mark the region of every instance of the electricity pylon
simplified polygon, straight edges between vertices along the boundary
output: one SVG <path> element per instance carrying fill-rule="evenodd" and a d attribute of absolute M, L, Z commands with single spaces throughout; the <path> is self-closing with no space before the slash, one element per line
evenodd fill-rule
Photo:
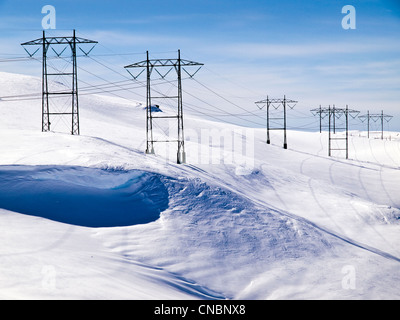
<path fill-rule="evenodd" d="M 260 109 L 263 109 L 266 105 L 267 113 L 267 144 L 270 144 L 270 130 L 284 130 L 284 146 L 283 144 L 284 149 L 287 149 L 287 137 L 286 133 L 287 125 L 287 119 L 286 115 L 287 111 L 286 107 L 294 108 L 298 101 L 290 100 L 286 99 L 285 95 L 283 99 L 270 99 L 267 95 L 267 99 L 255 102 Z M 270 108 L 271 106 L 277 109 L 281 106 L 283 107 L 283 117 L 275 118 L 270 118 Z M 283 120 L 283 127 L 278 127 L 270 128 L 270 120 Z"/>
<path fill-rule="evenodd" d="M 368 134 L 368 139 L 370 135 L 370 120 L 376 122 L 379 120 L 380 120 L 381 126 L 381 138 L 383 141 L 384 123 L 384 119 L 387 123 L 388 122 L 393 118 L 393 116 L 385 114 L 384 113 L 382 109 L 382 112 L 379 114 L 371 114 L 370 115 L 369 110 L 366 115 L 363 115 L 359 116 L 359 119 L 363 122 L 367 120 Z"/>
<path fill-rule="evenodd" d="M 337 108 L 334 104 L 331 108 L 331 106 L 322 108 L 321 106 L 318 108 L 310 110 L 315 115 L 319 115 L 320 121 L 320 132 L 322 132 L 322 119 L 328 116 L 328 133 L 328 155 L 331 156 L 333 151 L 346 151 L 346 159 L 348 159 L 348 150 L 349 152 L 348 143 L 349 120 L 349 116 L 354 119 L 359 113 L 359 111 L 351 109 L 350 110 L 346 104 L 346 108 Z M 340 147 L 332 148 L 332 141 L 336 141 L 345 140 L 345 147 Z M 345 127 L 338 127 L 336 120 L 340 119 L 344 114 L 345 120 Z M 337 130 L 345 130 L 345 137 L 339 137 L 335 136 Z"/>
<path fill-rule="evenodd" d="M 154 154 L 154 143 L 161 142 L 172 142 L 177 143 L 178 147 L 177 152 L 177 164 L 186 163 L 186 157 L 184 141 L 183 103 L 182 96 L 182 70 L 191 78 L 198 72 L 203 65 L 202 63 L 181 59 L 180 50 L 178 50 L 178 59 L 149 59 L 149 53 L 147 50 L 147 59 L 143 61 L 138 62 L 125 66 L 125 67 L 135 80 L 146 70 L 147 79 L 146 110 L 146 154 Z M 163 80 L 173 69 L 175 69 L 177 76 L 177 91 L 176 95 L 162 95 L 154 96 L 153 93 L 154 89 L 152 87 L 152 75 L 154 70 Z M 174 119 L 175 117 L 178 121 L 177 133 L 177 139 L 155 140 L 153 134 L 153 123 L 154 119 Z M 152 115 L 157 111 L 152 102 L 153 99 L 169 99 L 176 100 L 177 104 L 177 114 L 172 116 L 168 115 Z M 128 69 L 139 68 L 144 69 L 134 76 Z M 198 67 L 196 71 L 190 74 L 186 69 L 194 66 Z M 161 68 L 170 68 L 166 73 L 158 71 Z"/>
<path fill-rule="evenodd" d="M 86 56 L 92 51 L 97 42 L 95 41 L 76 37 L 74 29 L 73 31 L 73 35 L 68 37 L 47 37 L 44 30 L 42 38 L 26 42 L 21 44 L 30 57 L 33 57 L 42 47 L 42 132 L 50 131 L 51 122 L 50 121 L 50 116 L 72 115 L 71 129 L 71 135 L 80 135 L 79 116 L 78 85 L 77 66 L 77 49 L 81 50 Z M 55 58 L 63 59 L 62 55 L 69 46 L 71 51 L 72 69 L 69 73 L 50 66 L 48 62 L 48 53 L 50 49 L 56 54 Z M 71 112 L 65 111 L 54 111 L 50 110 L 49 98 L 50 96 L 55 98 L 71 96 Z M 71 90 L 63 90 L 51 91 L 49 88 L 49 77 L 58 77 L 58 79 L 65 76 L 72 77 L 72 85 Z M 80 45 L 88 44 L 92 46 L 88 51 L 84 51 Z M 38 48 L 32 53 L 26 49 L 29 46 L 38 46 Z M 54 48 L 62 46 L 62 48 L 57 50 Z M 51 68 L 55 70 L 51 72 L 47 70 Z"/>

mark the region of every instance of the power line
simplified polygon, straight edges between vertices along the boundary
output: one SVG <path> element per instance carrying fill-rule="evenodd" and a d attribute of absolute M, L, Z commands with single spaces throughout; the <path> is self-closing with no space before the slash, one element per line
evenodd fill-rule
<path fill-rule="evenodd" d="M 221 112 L 220 114 L 213 114 L 212 116 L 214 119 L 218 117 L 233 117 L 246 122 L 254 124 L 258 126 L 262 126 L 262 124 L 258 122 L 248 119 L 248 117 L 252 117 L 263 119 L 261 115 L 252 112 L 246 109 L 213 90 L 209 87 L 202 83 L 194 79 L 198 84 L 226 102 L 246 112 L 243 113 L 235 113 L 229 112 L 210 103 L 196 96 L 185 91 L 185 93 L 202 102 L 211 107 L 212 109 L 207 110 L 213 111 L 217 110 Z M 131 89 L 140 88 L 138 87 L 125 87 L 124 82 L 111 82 L 85 69 L 85 68 L 80 67 L 78 68 L 108 83 L 108 85 L 87 86 L 89 88 L 81 88 L 80 91 L 85 91 L 94 93 L 96 86 L 99 90 L 95 91 L 97 92 L 113 93 L 112 92 L 127 90 L 132 92 Z M 93 55 L 88 57 L 93 61 L 113 72 L 125 78 L 127 77 L 114 69 L 92 57 L 109 56 L 117 56 L 122 55 L 141 54 L 139 53 L 117 53 L 113 52 L 113 53 L 101 55 Z M 114 86 L 119 89 L 105 90 L 104 89 L 112 89 Z M 100 44 L 99 45 L 107 49 L 109 49 L 104 46 Z M 29 97 L 22 97 L 27 100 Z M 143 82 L 141 85 L 142 86 L 146 85 Z M 204 114 L 208 116 L 211 116 L 211 114 Z M 117 94 L 116 96 L 123 98 Z M 137 91 L 133 93 L 138 94 Z M 88 84 L 82 80 L 81 81 Z M 220 121 L 222 119 L 217 119 Z"/>
<path fill-rule="evenodd" d="M 263 124 L 247 119 L 242 116 L 237 115 L 227 111 L 208 102 L 203 99 L 196 96 L 190 93 L 185 91 L 185 93 L 194 98 L 209 106 L 222 112 L 227 116 L 231 116 L 242 120 L 249 123 L 255 124 L 259 126 L 263 126 Z M 244 108 L 243 110 L 245 110 Z M 260 117 L 259 115 L 258 117 Z"/>
<path fill-rule="evenodd" d="M 220 94 L 216 92 L 204 84 L 195 79 L 194 80 L 194 81 L 214 94 L 230 104 L 234 106 L 251 114 L 252 114 L 257 117 L 261 118 L 261 116 L 253 113 L 253 112 L 250 111 L 235 103 L 229 100 Z"/>
<path fill-rule="evenodd" d="M 185 106 L 186 106 L 191 110 L 220 122 L 222 120 L 217 117 L 220 116 L 227 117 L 229 116 L 234 117 L 246 122 L 254 124 L 258 126 L 263 126 L 263 124 L 244 118 L 242 117 L 249 116 L 247 110 L 239 106 L 242 110 L 246 111 L 246 115 L 242 114 L 235 114 L 227 111 L 214 105 L 195 95 L 183 89 L 184 93 L 201 102 L 211 107 L 213 109 L 205 108 L 203 105 L 201 108 L 191 103 L 185 102 Z M 207 113 L 201 112 L 200 109 L 205 110 L 203 109 L 213 112 L 217 110 L 222 112 L 222 114 L 218 115 Z M 166 81 L 170 84 L 176 87 L 175 83 L 171 81 Z M 140 82 L 137 77 L 133 76 L 134 81 Z M 230 121 L 225 120 L 223 121 L 232 124 L 238 124 Z M 200 84 L 200 82 L 194 79 L 190 79 L 195 81 Z M 158 91 L 155 91 L 159 94 L 164 95 Z M 225 98 L 224 98 L 231 103 L 233 103 Z M 258 115 L 259 119 L 262 117 Z M 207 89 L 211 90 L 210 88 Z"/>
<path fill-rule="evenodd" d="M 126 95 L 117 94 L 117 92 L 130 92 L 142 98 L 145 98 L 136 90 L 146 86 L 146 84 L 136 79 L 133 84 L 131 79 L 113 67 L 113 64 L 101 58 L 108 57 L 127 56 L 143 54 L 142 52 L 117 53 L 100 44 L 98 44 L 112 53 L 99 54 L 91 55 L 90 57 L 85 54 L 81 55 L 77 55 L 77 57 L 87 57 L 100 66 L 114 73 L 125 80 L 121 80 L 111 81 L 79 65 L 79 69 L 101 80 L 104 83 L 96 84 L 91 84 L 83 80 L 79 80 L 87 85 L 79 89 L 81 95 L 88 95 L 102 93 L 110 94 L 120 98 L 127 99 Z M 227 97 L 214 89 L 196 79 L 193 79 L 197 84 L 228 104 L 243 111 L 244 112 L 232 112 L 214 103 L 207 101 L 201 96 L 182 90 L 189 96 L 204 104 L 200 107 L 192 103 L 184 102 L 192 112 L 215 120 L 233 124 L 238 124 L 228 118 L 236 119 L 244 123 L 260 126 L 264 126 L 264 124 L 257 121 L 258 118 L 264 120 L 264 116 L 247 109 L 240 104 L 232 100 L 231 96 Z M 33 59 L 39 61 L 39 60 L 32 57 L 25 57 L 19 54 L 2 53 L 0 56 L 5 56 L 4 58 L 0 58 L 0 62 L 15 62 L 28 61 Z M 22 94 L 0 97 L 4 101 L 23 101 L 40 99 L 39 94 Z M 160 75 L 159 84 L 155 78 L 152 84 L 154 86 L 153 90 L 164 97 L 169 96 L 157 90 L 154 87 L 168 81 L 163 82 L 165 75 Z M 249 91 L 254 92 L 213 71 L 208 68 L 205 69 L 229 82 L 241 87 Z M 299 126 L 287 127 L 291 129 L 299 129 L 310 128 L 316 124 L 316 122 L 310 122 Z M 299 115 L 295 117 L 296 120 L 313 118 L 297 110 L 293 111 Z M 60 58 L 58 57 L 47 57 L 48 63 L 50 60 Z M 69 64 L 72 62 L 63 59 Z M 175 85 L 172 81 L 170 84 Z"/>

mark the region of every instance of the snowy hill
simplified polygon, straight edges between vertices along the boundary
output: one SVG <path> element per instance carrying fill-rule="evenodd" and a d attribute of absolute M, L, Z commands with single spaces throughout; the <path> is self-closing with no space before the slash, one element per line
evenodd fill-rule
<path fill-rule="evenodd" d="M 145 111 L 140 103 L 105 96 L 81 95 L 80 100 L 81 136 L 68 135 L 68 123 L 56 122 L 54 132 L 40 133 L 41 100 L 1 99 L 0 104 L 0 257 L 0 298 L 7 299 L 400 299 L 400 191 L 400 133 L 392 133 L 390 140 L 367 139 L 361 132 L 351 132 L 349 161 L 340 156 L 327 158 L 327 134 L 288 131 L 289 150 L 283 150 L 280 132 L 273 132 L 271 145 L 265 144 L 265 130 L 244 128 L 203 120 L 185 113 L 187 165 L 175 165 L 176 146 L 156 145 L 156 155 L 145 155 Z M 0 73 L 1 97 L 41 93 L 41 79 L 19 75 Z"/>

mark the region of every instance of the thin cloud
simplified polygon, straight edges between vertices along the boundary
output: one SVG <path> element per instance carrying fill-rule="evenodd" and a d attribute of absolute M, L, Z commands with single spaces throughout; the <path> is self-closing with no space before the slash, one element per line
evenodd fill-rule
<path fill-rule="evenodd" d="M 384 45 L 385 40 L 379 39 L 380 44 L 378 45 L 376 41 L 372 41 L 355 43 L 341 42 L 334 42 L 302 44 L 285 44 L 251 43 L 241 42 L 243 43 L 226 44 L 222 44 L 210 46 L 206 49 L 218 52 L 224 52 L 224 54 L 231 56 L 251 58 L 284 57 L 307 57 L 322 56 L 340 54 L 349 54 L 381 52 L 400 52 L 400 43 L 393 43 L 393 39 L 388 39 Z"/>

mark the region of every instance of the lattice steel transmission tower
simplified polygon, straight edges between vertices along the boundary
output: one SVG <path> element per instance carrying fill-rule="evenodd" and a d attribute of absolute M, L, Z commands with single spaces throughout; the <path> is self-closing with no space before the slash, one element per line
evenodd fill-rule
<path fill-rule="evenodd" d="M 299 101 L 290 100 L 286 99 L 285 95 L 283 99 L 270 99 L 267 95 L 267 99 L 255 102 L 259 109 L 263 109 L 266 105 L 267 113 L 267 144 L 270 144 L 270 130 L 284 130 L 284 143 L 283 145 L 284 149 L 287 149 L 287 136 L 286 132 L 287 128 L 287 106 L 292 110 Z M 270 106 L 277 110 L 281 105 L 283 108 L 283 117 L 274 118 L 270 117 Z M 270 128 L 270 120 L 283 120 L 283 127 L 278 127 Z"/>
<path fill-rule="evenodd" d="M 326 108 L 323 109 L 320 104 L 319 108 L 317 108 L 310 110 L 311 112 L 314 116 L 319 115 L 319 125 L 320 133 L 322 133 L 322 129 L 323 125 L 322 124 L 322 120 L 329 114 L 325 111 L 329 110 Z"/>
<path fill-rule="evenodd" d="M 86 56 L 92 51 L 97 42 L 92 40 L 76 37 L 74 29 L 73 35 L 68 37 L 47 37 L 44 30 L 42 38 L 26 42 L 21 44 L 31 58 L 42 48 L 42 132 L 50 131 L 51 123 L 50 116 L 56 116 L 71 115 L 71 135 L 80 135 L 79 116 L 78 83 L 77 68 L 77 48 Z M 72 62 L 67 61 L 68 65 L 72 63 L 72 70 L 68 72 L 55 67 L 48 62 L 49 58 L 48 54 L 51 49 L 56 56 L 50 58 L 57 58 L 64 60 L 66 59 L 62 56 L 68 47 L 70 48 Z M 71 88 L 66 90 L 62 90 L 58 87 L 54 92 L 50 87 L 49 78 L 56 80 L 65 79 L 64 77 L 71 77 Z M 68 103 L 69 96 L 71 105 L 71 111 L 63 110 L 50 110 L 50 101 L 55 98 L 59 99 L 63 97 L 68 99 L 64 101 L 64 105 Z M 39 46 L 36 50 L 31 53 L 27 48 L 30 46 Z M 81 45 L 90 45 L 89 49 L 83 50 Z M 55 47 L 62 48 L 57 51 Z M 52 69 L 51 73 L 48 69 Z"/>
<path fill-rule="evenodd" d="M 382 109 L 382 112 L 379 114 L 370 114 L 368 110 L 366 115 L 359 116 L 359 119 L 363 122 L 367 121 L 368 133 L 368 139 L 370 136 L 370 120 L 376 122 L 379 120 L 380 120 L 381 126 L 381 138 L 383 141 L 384 125 L 384 119 L 387 123 L 388 122 L 393 118 L 393 116 L 385 114 L 384 113 Z"/>
<path fill-rule="evenodd" d="M 177 143 L 177 164 L 186 163 L 186 157 L 184 141 L 183 103 L 182 96 L 182 70 L 191 78 L 198 72 L 203 65 L 202 63 L 181 59 L 180 50 L 178 50 L 178 59 L 149 59 L 149 53 L 147 50 L 147 59 L 143 61 L 138 62 L 125 66 L 125 67 L 135 80 L 146 70 L 147 77 L 146 111 L 146 154 L 154 154 L 154 143 L 161 142 L 170 142 Z M 177 130 L 177 139 L 158 140 L 154 138 L 153 131 L 153 121 L 156 119 L 177 119 L 178 123 Z M 154 70 L 163 80 L 170 72 L 173 68 L 176 72 L 177 78 L 177 92 L 173 95 L 164 95 L 152 88 L 152 75 Z M 161 99 L 171 99 L 176 101 L 177 107 L 177 115 L 160 115 L 153 101 Z M 129 71 L 129 69 L 137 68 L 142 69 L 138 74 L 134 75 Z M 192 73 L 187 72 L 187 67 L 197 67 L 196 71 Z M 159 68 L 169 68 L 167 72 L 160 72 Z M 157 93 L 159 95 L 153 95 L 153 91 Z"/>
<path fill-rule="evenodd" d="M 328 116 L 328 155 L 331 156 L 333 151 L 346 151 L 346 159 L 348 159 L 348 150 L 349 152 L 348 143 L 349 120 L 349 116 L 353 118 L 353 119 L 357 117 L 359 113 L 359 111 L 351 109 L 350 110 L 346 104 L 346 108 L 337 108 L 334 104 L 332 108 L 331 106 L 322 108 L 321 106 L 318 108 L 310 110 L 315 115 L 319 115 L 320 119 L 320 132 L 322 132 L 322 119 Z M 345 141 L 345 146 L 332 148 L 332 141 Z M 341 118 L 343 115 L 345 119 L 344 127 L 337 127 L 337 120 Z M 345 137 L 336 137 L 336 130 L 345 130 Z"/>

